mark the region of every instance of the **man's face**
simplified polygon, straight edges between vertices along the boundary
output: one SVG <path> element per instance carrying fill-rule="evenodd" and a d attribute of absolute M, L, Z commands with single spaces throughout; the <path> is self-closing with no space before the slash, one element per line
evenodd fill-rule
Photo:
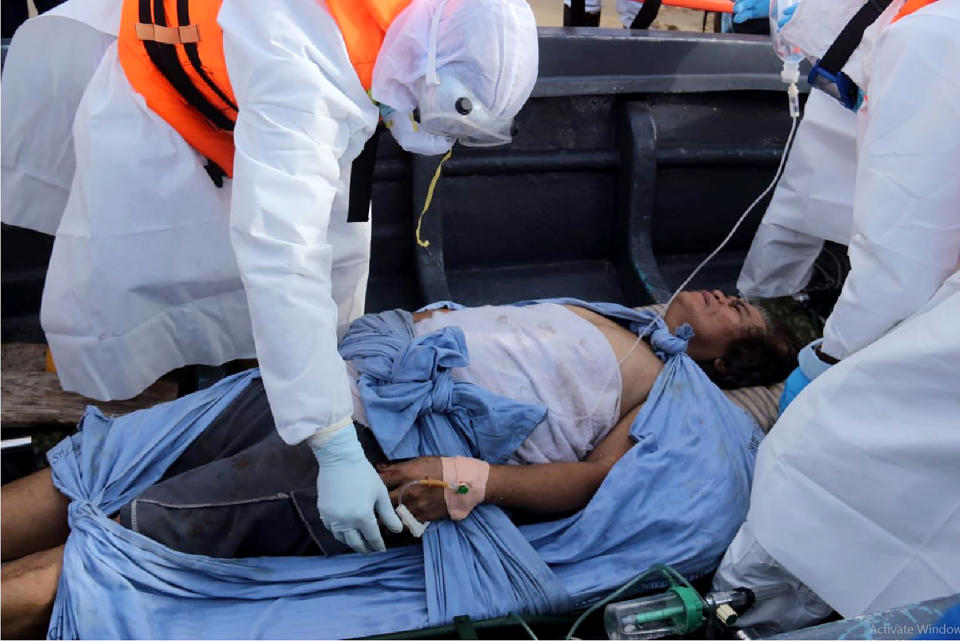
<path fill-rule="evenodd" d="M 691 324 L 696 336 L 689 343 L 687 352 L 694 360 L 712 360 L 724 356 L 733 340 L 752 335 L 762 335 L 768 331 L 766 320 L 760 310 L 736 297 L 727 296 L 718 290 L 711 291 L 682 291 L 674 300 L 664 315 L 664 319 L 672 331 L 684 323 Z"/>

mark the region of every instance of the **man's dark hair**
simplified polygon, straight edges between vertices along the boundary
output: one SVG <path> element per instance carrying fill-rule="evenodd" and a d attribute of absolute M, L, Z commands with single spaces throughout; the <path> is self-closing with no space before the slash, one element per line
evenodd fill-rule
<path fill-rule="evenodd" d="M 717 367 L 713 361 L 703 361 L 697 362 L 712 381 L 722 389 L 731 389 L 750 386 L 764 386 L 776 384 L 784 380 L 797 365 L 798 343 L 786 325 L 764 313 L 767 320 L 768 331 L 762 334 L 748 336 L 737 339 L 732 342 L 727 352 L 721 359 L 721 366 Z"/>

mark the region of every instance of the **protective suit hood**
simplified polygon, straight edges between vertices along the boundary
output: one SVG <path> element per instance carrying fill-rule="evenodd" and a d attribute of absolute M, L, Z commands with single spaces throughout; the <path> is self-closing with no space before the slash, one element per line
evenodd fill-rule
<path fill-rule="evenodd" d="M 371 92 L 374 99 L 401 112 L 420 111 L 420 121 L 431 134 L 452 136 L 470 144 L 501 144 L 509 141 L 510 123 L 530 95 L 538 73 L 538 41 L 534 14 L 525 0 L 414 0 L 390 25 L 375 65 Z M 469 101 L 459 100 L 466 95 Z"/>
<path fill-rule="evenodd" d="M 800 49 L 809 57 L 816 59 L 822 58 L 841 31 L 862 6 L 866 4 L 866 0 L 801 0 L 793 18 L 783 27 L 782 36 L 784 40 Z M 860 44 L 843 68 L 844 72 L 865 91 L 869 83 L 871 54 L 881 33 L 890 23 L 906 0 L 894 0 L 875 22 L 866 29 Z"/>

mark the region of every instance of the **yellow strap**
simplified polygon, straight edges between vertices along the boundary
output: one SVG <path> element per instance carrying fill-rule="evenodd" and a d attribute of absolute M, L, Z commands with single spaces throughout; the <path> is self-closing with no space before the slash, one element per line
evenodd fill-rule
<path fill-rule="evenodd" d="M 430 241 L 421 240 L 420 233 L 424 216 L 427 212 L 431 204 L 435 188 L 441 174 L 442 166 L 452 156 L 452 147 L 442 158 L 429 185 L 423 208 L 420 214 L 416 231 L 416 241 L 419 246 L 425 248 L 429 246 Z"/>

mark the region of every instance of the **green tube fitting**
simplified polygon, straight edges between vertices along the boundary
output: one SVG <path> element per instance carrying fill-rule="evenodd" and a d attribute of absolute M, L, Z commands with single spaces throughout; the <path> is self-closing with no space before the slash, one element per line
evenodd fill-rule
<path fill-rule="evenodd" d="M 699 595 L 695 590 L 685 586 L 676 585 L 668 589 L 675 593 L 681 600 L 684 606 L 685 618 L 683 621 L 685 627 L 677 634 L 682 635 L 697 629 L 702 625 L 704 619 L 703 612 L 703 603 Z"/>

